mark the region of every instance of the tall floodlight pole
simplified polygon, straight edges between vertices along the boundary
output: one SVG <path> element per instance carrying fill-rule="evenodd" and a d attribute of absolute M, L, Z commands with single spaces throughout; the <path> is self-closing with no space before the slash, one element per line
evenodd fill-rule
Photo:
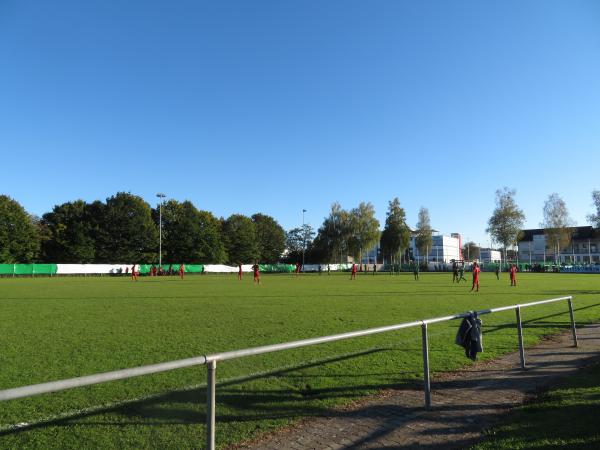
<path fill-rule="evenodd" d="M 159 199 L 159 267 L 162 267 L 162 204 L 166 195 L 162 193 L 157 193 L 156 195 Z"/>
<path fill-rule="evenodd" d="M 304 216 L 307 211 L 306 209 L 302 209 L 302 223 L 303 239 L 302 258 L 302 272 L 304 272 L 305 248 L 306 235 L 305 224 L 305 216 Z"/>

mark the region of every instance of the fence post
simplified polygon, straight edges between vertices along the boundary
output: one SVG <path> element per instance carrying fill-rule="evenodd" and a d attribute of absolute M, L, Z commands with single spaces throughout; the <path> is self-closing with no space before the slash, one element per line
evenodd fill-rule
<path fill-rule="evenodd" d="M 423 357 L 424 379 L 425 402 L 425 406 L 428 410 L 431 406 L 430 375 L 429 370 L 428 338 L 427 323 L 423 322 L 422 325 L 422 347 Z"/>
<path fill-rule="evenodd" d="M 207 450 L 215 450 L 215 428 L 216 422 L 215 418 L 216 394 L 215 395 L 216 387 L 216 360 L 212 360 L 208 363 L 207 372 L 207 391 L 206 430 L 206 446 Z"/>
<path fill-rule="evenodd" d="M 578 347 L 578 341 L 577 337 L 576 328 L 574 317 L 574 314 L 572 302 L 572 296 L 569 296 L 568 301 L 569 309 L 571 324 L 572 332 L 574 347 Z"/>
<path fill-rule="evenodd" d="M 526 369 L 525 360 L 525 356 L 523 343 L 522 322 L 521 320 L 520 305 L 517 305 L 516 310 L 516 316 L 518 332 L 518 337 L 519 349 L 521 369 Z"/>

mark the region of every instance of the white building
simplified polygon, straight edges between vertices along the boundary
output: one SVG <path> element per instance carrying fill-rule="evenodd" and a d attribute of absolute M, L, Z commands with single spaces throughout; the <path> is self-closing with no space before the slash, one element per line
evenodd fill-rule
<path fill-rule="evenodd" d="M 456 233 L 452 233 L 451 235 L 436 235 L 432 236 L 432 245 L 428 252 L 428 255 L 421 255 L 418 250 L 416 244 L 416 237 L 412 236 L 410 240 L 410 247 L 414 260 L 421 262 L 429 262 L 450 263 L 454 260 L 462 260 L 463 258 L 461 249 L 462 247 L 462 240 L 460 234 Z"/>
<path fill-rule="evenodd" d="M 501 263 L 502 255 L 500 251 L 489 248 L 480 248 L 480 256 L 479 261 L 485 263 Z"/>
<path fill-rule="evenodd" d="M 364 264 L 382 263 L 381 249 L 379 241 L 374 247 L 367 251 L 363 253 L 362 260 L 358 262 Z"/>
<path fill-rule="evenodd" d="M 535 229 L 523 230 L 518 244 L 518 259 L 523 262 L 538 263 L 551 263 L 556 260 L 561 263 L 596 263 L 600 262 L 600 230 L 592 228 L 591 226 L 569 227 L 570 237 L 569 241 L 564 248 L 559 249 L 557 253 L 547 241 L 544 229 Z"/>

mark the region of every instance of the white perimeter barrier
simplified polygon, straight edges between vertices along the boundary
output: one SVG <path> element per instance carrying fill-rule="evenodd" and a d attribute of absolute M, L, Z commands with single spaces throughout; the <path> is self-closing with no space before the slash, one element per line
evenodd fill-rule
<path fill-rule="evenodd" d="M 130 273 L 133 263 L 127 264 L 57 264 L 57 275 L 83 275 L 87 274 L 91 275 L 106 274 L 123 274 Z M 205 273 L 238 273 L 238 266 L 231 266 L 220 264 L 208 264 L 204 265 Z M 349 270 L 353 264 L 320 264 L 323 273 L 327 271 L 329 265 L 329 270 L 334 271 L 338 271 Z M 318 272 L 319 264 L 306 264 L 304 267 L 304 272 Z M 245 264 L 241 266 L 243 272 L 252 272 L 252 264 Z M 178 269 L 178 266 L 174 266 L 173 269 Z"/>
<path fill-rule="evenodd" d="M 237 273 L 239 269 L 237 266 L 217 265 L 205 265 L 205 272 L 210 273 Z M 242 266 L 242 272 L 252 272 L 252 265 L 248 264 Z"/>
<path fill-rule="evenodd" d="M 130 273 L 133 263 L 128 264 L 57 264 L 57 275 L 94 274 L 123 274 Z M 205 265 L 204 268 L 206 273 L 238 273 L 238 266 L 231 266 L 216 264 L 214 265 Z M 246 264 L 242 266 L 242 272 L 252 272 L 252 265 Z M 174 270 L 178 270 L 178 266 L 173 266 Z"/>
<path fill-rule="evenodd" d="M 328 266 L 331 271 L 349 270 L 353 264 L 304 264 L 304 272 L 318 272 L 319 266 L 321 266 L 322 271 L 325 272 L 328 270 Z"/>
<path fill-rule="evenodd" d="M 57 275 L 84 274 L 109 274 L 126 273 L 126 271 L 130 271 L 133 264 L 57 264 Z"/>

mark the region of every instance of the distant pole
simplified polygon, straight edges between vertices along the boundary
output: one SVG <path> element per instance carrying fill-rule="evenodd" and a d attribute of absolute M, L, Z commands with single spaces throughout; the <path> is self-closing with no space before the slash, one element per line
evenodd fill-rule
<path fill-rule="evenodd" d="M 166 195 L 162 193 L 157 193 L 156 195 L 159 199 L 159 267 L 162 267 L 162 204 Z"/>
<path fill-rule="evenodd" d="M 302 221 L 303 239 L 302 258 L 302 272 L 304 272 L 305 252 L 306 231 L 305 228 L 305 216 L 304 216 L 307 211 L 306 209 L 302 209 Z"/>
<path fill-rule="evenodd" d="M 466 237 L 467 256 L 467 261 L 470 261 L 470 248 L 469 241 L 470 243 L 468 236 L 464 236 Z"/>

